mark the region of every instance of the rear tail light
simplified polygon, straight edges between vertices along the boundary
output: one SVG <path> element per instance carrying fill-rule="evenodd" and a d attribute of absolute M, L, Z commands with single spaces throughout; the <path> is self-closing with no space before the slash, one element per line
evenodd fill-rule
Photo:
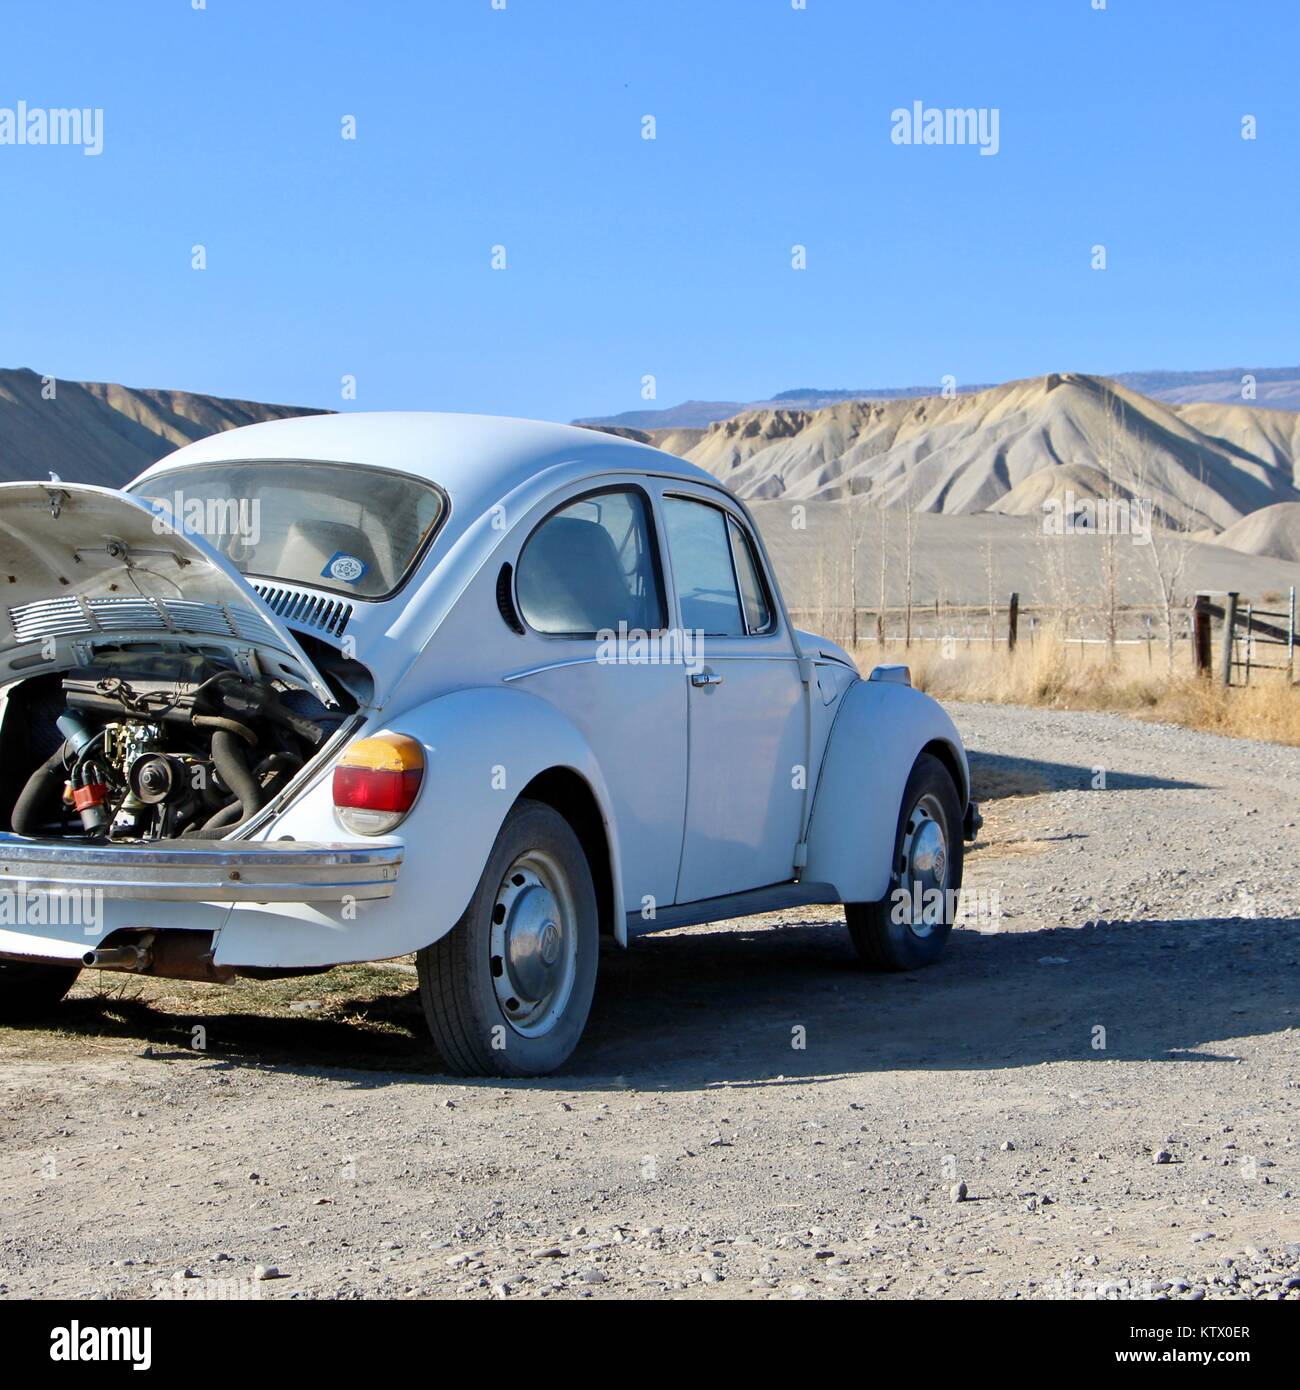
<path fill-rule="evenodd" d="M 333 773 L 333 799 L 338 820 L 348 830 L 356 834 L 375 835 L 387 833 L 401 823 L 416 801 L 424 775 L 424 752 L 418 741 L 405 735 L 385 734 L 359 740 L 345 750 Z"/>

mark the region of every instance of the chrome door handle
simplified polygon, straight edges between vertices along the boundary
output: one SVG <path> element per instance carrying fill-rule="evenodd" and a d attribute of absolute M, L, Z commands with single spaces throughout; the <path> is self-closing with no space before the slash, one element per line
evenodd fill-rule
<path fill-rule="evenodd" d="M 723 683 L 723 676 L 710 671 L 693 673 L 690 678 L 693 686 L 698 687 L 704 687 L 717 686 Z"/>

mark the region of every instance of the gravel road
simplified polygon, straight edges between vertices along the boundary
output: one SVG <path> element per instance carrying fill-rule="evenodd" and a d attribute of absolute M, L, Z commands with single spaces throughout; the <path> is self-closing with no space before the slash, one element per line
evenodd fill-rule
<path fill-rule="evenodd" d="M 146 1009 L 130 1038 L 103 1027 L 90 985 L 61 1029 L 0 1029 L 0 1294 L 9 1297 L 331 1297 L 453 1295 L 488 1297 L 1300 1297 L 1300 882 L 1300 750 L 1235 741 L 1109 715 L 955 705 L 988 821 L 966 867 L 978 912 L 932 971 L 875 977 L 856 967 L 839 912 L 819 908 L 654 935 L 605 956 L 590 1035 L 565 1076 L 521 1084 L 447 1082 L 390 1048 L 368 1060 L 337 1028 L 303 1014 L 279 1020 L 270 1056 L 222 1050 L 227 1017 L 212 1018 L 207 1052 L 189 1051 Z M 393 989 L 408 1003 L 411 975 L 392 969 Z"/>

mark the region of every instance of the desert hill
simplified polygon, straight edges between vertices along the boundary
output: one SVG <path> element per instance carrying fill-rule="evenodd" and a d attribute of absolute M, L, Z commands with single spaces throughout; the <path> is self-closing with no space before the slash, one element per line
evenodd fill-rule
<path fill-rule="evenodd" d="M 52 471 L 64 480 L 118 487 L 158 459 L 187 443 L 235 426 L 320 412 L 297 407 L 264 404 L 168 390 L 133 389 L 113 384 L 56 381 L 53 400 L 42 397 L 42 377 L 28 369 L 0 370 L 0 481 L 43 479 Z"/>
<path fill-rule="evenodd" d="M 1287 502 L 1263 508 L 1247 516 L 1215 537 L 1213 543 L 1248 555 L 1269 557 L 1300 564 L 1300 504 Z"/>
<path fill-rule="evenodd" d="M 931 588 L 968 599 L 985 588 L 985 556 L 992 545 L 1006 581 L 1032 588 L 1044 504 L 1134 495 L 1153 500 L 1156 516 L 1190 535 L 1196 585 L 1286 588 L 1300 564 L 1300 413 L 1232 404 L 1165 404 L 1098 377 L 1063 373 L 946 397 L 897 394 L 885 400 L 836 399 L 812 409 L 806 402 L 827 393 L 791 392 L 784 401 L 702 427 L 679 424 L 667 429 L 613 428 L 701 464 L 749 500 L 760 502 L 761 523 L 802 607 L 843 580 L 833 578 L 850 514 L 881 506 L 923 513 L 919 577 Z M 43 399 L 41 377 L 29 370 L 0 370 L 0 481 L 46 476 L 118 486 L 174 449 L 214 432 L 253 422 L 317 413 L 310 409 L 108 384 L 57 381 L 53 400 Z M 809 504 L 810 531 L 786 537 L 779 528 L 792 502 Z"/>
<path fill-rule="evenodd" d="M 1151 397 L 1175 404 L 1198 402 L 1229 404 L 1243 404 L 1243 379 L 1253 377 L 1255 393 L 1251 403 L 1257 407 L 1288 411 L 1300 411 L 1300 368 L 1236 368 L 1209 371 L 1154 371 L 1119 373 L 1114 376 L 1120 383 Z"/>
<path fill-rule="evenodd" d="M 1232 405 L 1168 406 L 1099 377 L 1061 373 L 1005 384 L 972 394 L 877 401 L 848 401 L 817 410 L 775 409 L 747 412 L 714 424 L 701 434 L 652 431 L 653 440 L 704 467 L 745 498 L 831 501 L 863 496 L 876 505 L 947 514 L 1039 511 L 1043 500 L 1071 486 L 1077 495 L 1105 495 L 1109 488 L 1152 498 L 1158 517 L 1187 530 L 1223 530 L 1259 508 L 1282 502 L 1300 502 L 1295 476 L 1300 417 Z"/>
<path fill-rule="evenodd" d="M 1230 452 L 1261 460 L 1284 470 L 1292 469 L 1295 482 L 1300 486 L 1300 413 L 1290 410 L 1249 408 L 1233 404 L 1194 403 L 1174 407 L 1179 417 Z"/>
<path fill-rule="evenodd" d="M 1106 373 L 1107 378 L 1141 395 L 1174 404 L 1205 402 L 1220 404 L 1246 404 L 1283 411 L 1300 411 L 1300 367 L 1266 368 L 1231 368 L 1202 371 L 1176 371 L 1164 370 Z M 614 415 L 581 418 L 573 423 L 600 427 L 611 426 L 648 430 L 707 428 L 711 423 L 743 413 L 790 408 L 813 410 L 851 400 L 876 401 L 941 395 L 938 385 L 883 388 L 801 388 L 779 392 L 768 398 L 749 402 L 689 400 L 670 407 L 637 409 Z M 987 391 L 992 383 L 960 383 L 955 388 L 959 395 Z M 1247 377 L 1254 381 L 1254 394 L 1248 403 L 1242 396 Z"/>

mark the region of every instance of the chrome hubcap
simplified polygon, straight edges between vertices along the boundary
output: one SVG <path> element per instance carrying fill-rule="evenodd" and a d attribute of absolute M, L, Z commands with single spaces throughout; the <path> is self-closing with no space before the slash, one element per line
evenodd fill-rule
<path fill-rule="evenodd" d="M 946 892 L 948 885 L 950 862 L 942 809 L 935 797 L 927 795 L 920 799 L 908 817 L 900 850 L 899 883 L 911 899 L 910 930 L 919 937 L 927 937 L 934 928 L 947 920 Z"/>
<path fill-rule="evenodd" d="M 519 856 L 505 874 L 495 897 L 490 938 L 490 965 L 495 991 L 502 1012 L 516 1032 L 531 1037 L 547 1034 L 564 1012 L 573 988 L 576 969 L 576 936 L 573 900 L 564 872 L 550 856 L 535 850 Z"/>

